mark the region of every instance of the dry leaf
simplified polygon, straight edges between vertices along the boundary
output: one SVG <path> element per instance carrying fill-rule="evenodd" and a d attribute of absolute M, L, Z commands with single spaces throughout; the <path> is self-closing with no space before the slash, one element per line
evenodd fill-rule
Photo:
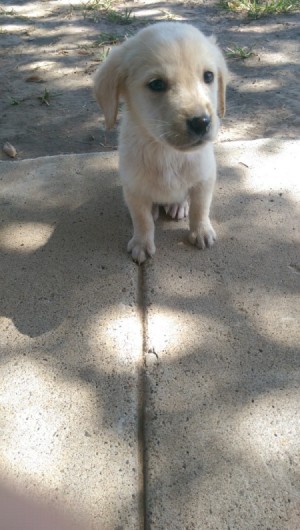
<path fill-rule="evenodd" d="M 15 158 L 17 154 L 17 152 L 14 146 L 8 142 L 6 142 L 3 147 L 3 152 L 12 158 Z"/>
<path fill-rule="evenodd" d="M 32 75 L 26 78 L 26 82 L 29 82 L 40 83 L 44 82 L 43 78 L 42 78 L 38 75 Z"/>

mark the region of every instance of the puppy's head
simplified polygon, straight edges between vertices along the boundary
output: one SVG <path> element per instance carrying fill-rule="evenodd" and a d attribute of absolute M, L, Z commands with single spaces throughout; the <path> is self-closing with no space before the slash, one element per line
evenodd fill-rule
<path fill-rule="evenodd" d="M 95 77 L 95 95 L 104 113 L 107 128 L 112 127 L 116 121 L 119 98 L 123 97 L 133 120 L 153 139 L 159 142 L 166 143 L 180 150 L 194 149 L 215 138 L 219 124 L 218 115 L 223 117 L 225 113 L 225 93 L 228 74 L 224 59 L 213 38 L 208 38 L 195 28 L 187 24 L 168 22 L 155 24 L 143 30 L 112 51 L 105 62 L 97 71 Z"/>

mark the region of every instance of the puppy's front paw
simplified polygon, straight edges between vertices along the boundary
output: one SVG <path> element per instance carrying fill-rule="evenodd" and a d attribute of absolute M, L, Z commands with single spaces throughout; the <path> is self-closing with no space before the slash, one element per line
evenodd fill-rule
<path fill-rule="evenodd" d="M 147 256 L 151 257 L 155 254 L 156 248 L 153 240 L 148 240 L 144 242 L 139 240 L 135 236 L 129 242 L 127 247 L 127 251 L 132 253 L 132 259 L 140 265 L 147 259 Z"/>
<path fill-rule="evenodd" d="M 216 240 L 216 234 L 209 220 L 205 223 L 201 223 L 196 231 L 191 230 L 189 236 L 189 241 L 194 245 L 201 249 L 209 248 L 213 245 Z"/>
<path fill-rule="evenodd" d="M 189 204 L 187 200 L 186 200 L 181 203 L 177 203 L 166 205 L 164 207 L 166 214 L 171 216 L 173 220 L 174 219 L 180 220 L 188 216 L 189 212 Z"/>

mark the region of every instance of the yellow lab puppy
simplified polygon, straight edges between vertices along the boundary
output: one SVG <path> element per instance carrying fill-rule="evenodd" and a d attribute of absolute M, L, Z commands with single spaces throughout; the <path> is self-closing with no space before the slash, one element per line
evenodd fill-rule
<path fill-rule="evenodd" d="M 225 115 L 225 93 L 228 74 L 224 58 L 213 37 L 208 38 L 191 25 L 174 22 L 162 22 L 146 28 L 113 49 L 106 60 L 96 72 L 94 81 L 96 98 L 104 113 L 107 128 L 115 125 L 120 97 L 125 101 L 125 110 L 122 118 L 119 142 L 120 172 L 125 198 L 132 218 L 134 233 L 128 244 L 128 250 L 139 264 L 144 262 L 147 256 L 153 256 L 155 252 L 153 207 L 158 204 L 172 205 L 169 209 L 172 216 L 182 218 L 189 210 L 190 242 L 202 249 L 213 245 L 216 235 L 209 218 L 209 213 L 216 176 L 216 167 L 213 145 L 219 126 L 219 118 Z"/>

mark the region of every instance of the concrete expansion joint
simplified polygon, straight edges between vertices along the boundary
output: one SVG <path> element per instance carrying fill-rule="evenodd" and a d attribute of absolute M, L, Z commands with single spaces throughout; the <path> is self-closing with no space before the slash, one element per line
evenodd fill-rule
<path fill-rule="evenodd" d="M 138 266 L 138 309 L 140 317 L 142 330 L 142 348 L 140 361 L 138 371 L 138 376 L 139 380 L 138 385 L 138 402 L 139 406 L 138 415 L 138 440 L 139 462 L 139 474 L 140 508 L 140 530 L 148 530 L 147 517 L 147 485 L 148 481 L 147 458 L 146 435 L 146 421 L 147 389 L 146 358 L 148 338 L 147 311 L 146 303 L 145 276 L 144 265 Z"/>

